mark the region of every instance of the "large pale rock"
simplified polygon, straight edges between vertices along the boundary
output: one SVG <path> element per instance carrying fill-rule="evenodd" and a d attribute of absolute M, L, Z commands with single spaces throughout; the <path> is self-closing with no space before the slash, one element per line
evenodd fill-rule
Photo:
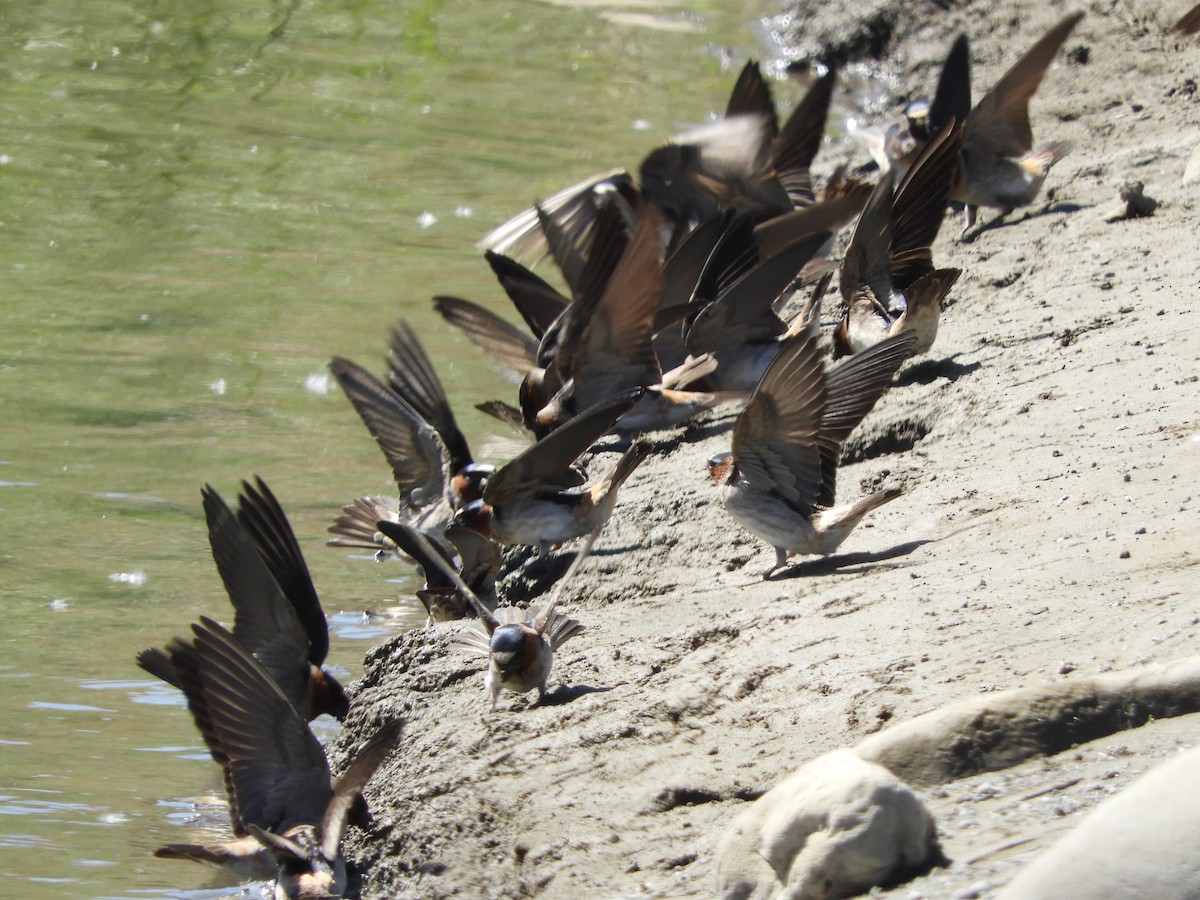
<path fill-rule="evenodd" d="M 889 728 L 862 741 L 855 749 L 862 758 L 881 764 L 908 783 L 919 787 L 940 784 L 971 775 L 1007 768 L 1032 757 L 1053 754 L 1109 734 L 1142 725 L 1153 718 L 1164 718 L 1200 711 L 1200 657 L 1190 657 L 1177 662 L 982 695 L 957 702 Z"/>
<path fill-rule="evenodd" d="M 1200 749 L 1193 749 L 1151 770 L 1119 794 L 1100 805 L 1075 828 L 1022 871 L 999 896 L 998 900 L 1132 900 L 1149 897 L 1155 900 L 1192 900 L 1200 896 Z"/>
<path fill-rule="evenodd" d="M 863 760 L 850 750 L 838 750 L 814 759 L 765 794 L 736 818 L 719 842 L 717 861 L 719 895 L 727 900 L 763 900 L 776 897 L 791 900 L 823 900 L 851 896 L 940 860 L 933 818 L 912 790 L 881 766 Z"/>

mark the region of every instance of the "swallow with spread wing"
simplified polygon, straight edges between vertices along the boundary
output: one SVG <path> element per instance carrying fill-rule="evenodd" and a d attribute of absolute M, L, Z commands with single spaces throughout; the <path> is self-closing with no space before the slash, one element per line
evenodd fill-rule
<path fill-rule="evenodd" d="M 633 389 L 584 411 L 516 457 L 488 479 L 482 499 L 461 508 L 454 521 L 505 545 L 530 545 L 544 555 L 555 545 L 599 531 L 609 519 L 622 485 L 650 453 L 650 445 L 636 440 L 607 474 L 587 488 L 578 491 L 585 477 L 573 463 L 642 398 L 642 389 Z"/>
<path fill-rule="evenodd" d="M 733 432 L 732 450 L 710 458 L 709 469 L 725 508 L 745 528 L 776 548 L 775 563 L 763 572 L 764 579 L 785 566 L 791 554 L 832 554 L 865 515 L 901 494 L 898 488 L 885 489 L 848 504 L 835 505 L 836 470 L 842 444 L 886 390 L 898 368 L 910 354 L 917 336 L 909 331 L 883 341 L 826 372 L 816 339 L 798 336 L 781 350 L 764 374 L 750 401 L 738 416 Z"/>
<path fill-rule="evenodd" d="M 843 317 L 833 336 L 834 358 L 858 353 L 889 336 L 909 330 L 917 334 L 914 353 L 928 352 L 936 337 L 943 300 L 962 272 L 958 269 L 934 269 L 931 248 L 945 216 L 947 202 L 958 165 L 961 133 L 950 121 L 926 144 L 893 192 L 894 171 L 884 174 L 874 189 L 851 238 L 840 267 L 840 286 L 844 307 Z"/>
<path fill-rule="evenodd" d="M 275 897 L 291 900 L 342 896 L 346 886 L 346 870 L 340 847 L 348 817 L 370 778 L 396 743 L 403 723 L 398 719 L 380 728 L 362 747 L 339 780 L 332 780 L 324 750 L 292 703 L 263 666 L 229 631 L 206 617 L 192 627 L 191 640 L 174 639 L 165 650 L 172 670 L 172 682 L 184 690 L 192 716 L 214 760 L 222 766 L 233 832 L 239 840 L 210 844 L 169 844 L 155 851 L 157 857 L 186 859 L 215 864 L 241 877 L 277 877 Z"/>
<path fill-rule="evenodd" d="M 233 633 L 239 642 L 257 657 L 306 721 L 326 713 L 343 720 L 349 709 L 349 700 L 337 679 L 322 668 L 329 649 L 328 624 L 295 535 L 278 501 L 260 477 L 253 486 L 243 481 L 236 517 L 214 488 L 206 485 L 202 494 L 213 558 L 235 611 Z M 143 669 L 173 685 L 173 670 L 166 652 L 152 647 L 138 654 L 138 663 Z"/>

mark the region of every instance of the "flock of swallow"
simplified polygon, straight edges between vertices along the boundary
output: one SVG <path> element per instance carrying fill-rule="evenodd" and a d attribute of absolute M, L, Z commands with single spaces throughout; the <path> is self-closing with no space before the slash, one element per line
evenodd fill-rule
<path fill-rule="evenodd" d="M 964 35 L 952 44 L 931 101 L 909 104 L 904 121 L 869 141 L 881 174 L 873 187 L 840 169 L 817 191 L 810 168 L 821 143 L 837 72 L 822 75 L 782 125 L 766 81 L 753 61 L 742 70 L 722 119 L 649 153 L 636 179 L 620 169 L 574 184 L 485 237 L 486 259 L 528 327 L 527 332 L 464 298 L 436 297 L 436 310 L 521 380 L 517 407 L 498 400 L 480 404 L 533 443 L 501 468 L 475 462 L 432 365 L 411 328 L 401 320 L 392 331 L 386 380 L 341 357 L 330 370 L 388 459 L 399 494 L 363 497 L 344 508 L 329 543 L 414 560 L 426 581 L 417 593 L 431 621 L 475 617 L 457 643 L 489 658 L 484 684 L 493 709 L 501 690 L 545 692 L 554 650 L 584 627 L 556 610 L 558 599 L 611 515 L 621 486 L 654 449 L 639 433 L 669 428 L 721 403 L 740 403 L 730 450 L 709 460 L 710 475 L 730 516 L 777 551 L 766 579 L 796 554 L 831 554 L 866 514 L 902 493 L 891 487 L 839 506 L 834 495 L 840 449 L 911 356 L 930 351 L 943 302 L 962 271 L 933 265 L 931 248 L 950 202 L 963 203 L 969 230 L 979 207 L 998 208 L 1001 216 L 1032 202 L 1066 143 L 1034 144 L 1027 105 L 1082 12 L 1065 17 L 1032 46 L 976 105 L 971 103 L 969 43 Z M 351 704 L 341 685 L 321 667 L 330 646 L 326 620 L 292 528 L 269 487 L 260 479 L 242 485 L 235 513 L 210 485 L 202 493 L 213 557 L 235 610 L 232 631 L 205 617 L 184 637 L 138 655 L 140 667 L 183 691 L 194 722 L 224 777 L 233 842 L 164 845 L 155 855 L 214 863 L 243 878 L 275 879 L 277 898 L 340 897 L 347 887 L 341 840 L 350 819 L 368 815 L 362 790 L 400 737 L 401 721 L 382 722 L 337 780 L 307 722 L 324 713 L 344 719 Z M 505 546 L 532 545 L 540 556 L 577 537 L 587 539 L 547 601 L 524 608 L 502 605 L 497 586 Z M 600 438 L 615 431 L 632 439 L 614 466 L 591 485 L 577 462 Z M 551 255 L 570 291 L 566 296 L 515 259 Z M 837 273 L 842 316 L 829 338 L 821 334 L 820 304 Z M 829 259 L 835 235 L 859 217 L 840 263 Z M 1200 31 L 1199 5 L 1174 26 L 1185 35 Z"/>

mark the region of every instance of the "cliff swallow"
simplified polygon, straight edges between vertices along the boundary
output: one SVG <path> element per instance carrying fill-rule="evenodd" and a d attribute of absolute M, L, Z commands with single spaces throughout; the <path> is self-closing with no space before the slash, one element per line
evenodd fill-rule
<path fill-rule="evenodd" d="M 437 534 L 449 523 L 460 500 L 460 491 L 470 487 L 478 488 L 490 469 L 455 469 L 448 447 L 436 428 L 389 386 L 355 363 L 336 356 L 330 363 L 330 369 L 389 462 L 398 488 L 398 499 L 379 496 L 362 497 L 343 508 L 343 514 L 329 530 L 340 537 L 329 541 L 331 545 L 395 552 L 396 547 L 374 527 L 377 520 L 407 521 L 422 530 Z"/>
<path fill-rule="evenodd" d="M 1062 45 L 1084 14 L 1080 12 L 1067 16 L 1049 31 L 1013 65 L 1003 77 L 971 111 L 964 125 L 961 178 L 950 199 L 967 204 L 964 232 L 974 224 L 978 206 L 1001 208 L 1000 219 L 1018 207 L 1030 204 L 1039 192 L 1050 168 L 1069 150 L 1069 143 L 1055 142 L 1034 147 L 1028 107 L 1048 68 Z"/>
<path fill-rule="evenodd" d="M 549 215 L 566 230 L 582 235 L 587 234 L 594 224 L 598 210 L 609 203 L 615 194 L 623 197 L 626 203 L 636 207 L 640 198 L 640 193 L 631 175 L 623 169 L 615 169 L 591 176 L 540 201 L 538 205 L 523 211 L 484 236 L 476 245 L 478 249 L 492 251 L 506 256 L 527 259 L 534 263 L 545 257 L 550 249 L 541 227 L 543 215 Z"/>
<path fill-rule="evenodd" d="M 882 172 L 895 171 L 894 184 L 901 181 L 928 141 L 950 123 L 964 125 L 971 111 L 970 64 L 969 44 L 966 35 L 960 35 L 954 42 L 942 66 L 933 101 L 922 99 L 915 100 L 905 108 L 903 125 L 895 125 L 887 130 L 881 152 L 873 152 Z"/>
<path fill-rule="evenodd" d="M 345 888 L 345 864 L 339 849 L 349 813 L 372 775 L 397 742 L 402 723 L 399 719 L 381 727 L 357 754 L 342 777 L 333 782 L 324 751 L 301 716 L 264 667 L 231 634 L 214 621 L 204 618 L 192 628 L 192 640 L 173 640 L 166 650 L 176 681 L 185 692 L 193 718 L 213 758 L 222 766 L 230 809 L 231 827 L 238 841 L 206 845 L 169 844 L 154 852 L 160 858 L 184 858 L 220 865 L 243 877 L 277 877 L 276 897 L 309 898 L 341 895 Z M 252 848 L 247 838 L 254 838 L 260 845 Z M 289 857 L 287 864 L 276 862 L 282 856 Z"/>
<path fill-rule="evenodd" d="M 691 354 L 711 354 L 717 361 L 716 370 L 706 377 L 707 384 L 717 390 L 750 393 L 778 351 L 788 327 L 776 311 L 776 304 L 782 300 L 801 276 L 802 269 L 831 237 L 825 231 L 801 239 L 770 257 L 754 264 L 743 274 L 730 280 L 727 273 L 717 272 L 703 275 L 696 296 L 709 300 L 685 327 L 684 345 Z M 748 234 L 753 242 L 752 228 Z"/>
<path fill-rule="evenodd" d="M 722 120 L 689 131 L 647 155 L 639 169 L 643 196 L 662 210 L 675 225 L 671 247 L 695 225 L 723 209 L 743 210 L 758 219 L 770 218 L 816 201 L 810 169 L 822 140 L 837 73 L 833 68 L 815 81 L 781 128 L 768 86 L 756 62 L 750 60 L 740 73 Z"/>
<path fill-rule="evenodd" d="M 460 509 L 454 521 L 505 545 L 521 544 L 537 547 L 544 556 L 554 545 L 598 531 L 607 522 L 617 498 L 619 488 L 651 451 L 647 443 L 636 441 L 607 475 L 581 491 L 571 490 L 583 484 L 583 476 L 573 463 L 600 437 L 609 431 L 621 415 L 628 412 L 639 400 L 643 391 L 634 390 L 595 406 L 571 420 L 499 469 L 487 482 L 482 499 Z"/>
<path fill-rule="evenodd" d="M 457 643 L 464 648 L 488 657 L 489 661 L 484 687 L 490 699 L 490 706 L 494 711 L 501 688 L 522 694 L 537 688 L 539 703 L 544 695 L 555 652 L 563 643 L 585 630 L 581 623 L 558 612 L 557 604 L 563 590 L 576 574 L 598 537 L 598 531 L 591 534 L 555 587 L 548 601 L 526 609 L 510 606 L 490 610 L 463 581 L 457 572 L 429 547 L 431 563 L 441 570 L 443 576 L 454 584 L 466 602 L 475 609 L 479 621 L 457 636 Z M 427 541 L 427 536 L 413 531 L 415 541 Z"/>
<path fill-rule="evenodd" d="M 910 329 L 918 334 L 914 352 L 927 352 L 936 337 L 942 301 L 961 273 L 958 269 L 934 269 L 931 247 L 941 226 L 958 163 L 961 131 L 948 122 L 928 141 L 893 193 L 895 171 L 882 175 L 862 213 L 840 267 L 840 285 L 845 311 L 833 338 L 835 359 L 861 351 L 889 335 Z"/>
<path fill-rule="evenodd" d="M 683 390 L 673 386 L 679 373 L 662 373 L 652 341 L 658 328 L 663 279 L 659 215 L 648 208 L 633 237 L 628 240 L 608 281 L 591 285 L 569 308 L 552 368 L 561 387 L 536 414 L 535 423 L 551 431 L 576 413 L 631 388 L 649 388 L 639 406 L 624 417 L 617 427 L 630 432 L 667 427 L 686 420 L 700 410 L 740 397 Z"/>
<path fill-rule="evenodd" d="M 762 573 L 764 579 L 785 566 L 792 554 L 831 554 L 868 512 L 900 495 L 899 488 L 885 489 L 849 504 L 835 506 L 836 467 L 842 444 L 885 391 L 902 362 L 910 355 L 917 336 L 907 331 L 871 347 L 826 372 L 816 339 L 798 338 L 784 346 L 764 374 L 749 403 L 738 416 L 733 432 L 732 451 L 716 455 L 709 460 L 709 469 L 726 509 L 749 531 L 774 546 L 776 562 Z"/>
<path fill-rule="evenodd" d="M 330 647 L 326 618 L 292 528 L 274 495 L 260 477 L 253 486 L 243 481 L 236 517 L 212 486 L 204 487 L 202 494 L 213 558 L 235 611 L 233 633 L 239 642 L 258 658 L 301 715 L 310 720 L 326 712 L 341 721 L 349 711 L 349 702 L 341 683 L 322 668 Z M 138 665 L 155 676 L 176 685 L 166 651 L 151 648 L 138 654 Z"/>
<path fill-rule="evenodd" d="M 425 587 L 415 592 L 427 611 L 427 624 L 476 615 L 475 609 L 456 586 L 457 580 L 444 575 L 445 566 L 450 566 L 486 607 L 494 610 L 497 605 L 496 578 L 501 566 L 502 558 L 499 546 L 488 538 L 461 525 L 452 525 L 446 529 L 445 539 L 422 534 L 410 525 L 383 520 L 378 523 L 378 528 L 416 561 L 426 582 Z"/>

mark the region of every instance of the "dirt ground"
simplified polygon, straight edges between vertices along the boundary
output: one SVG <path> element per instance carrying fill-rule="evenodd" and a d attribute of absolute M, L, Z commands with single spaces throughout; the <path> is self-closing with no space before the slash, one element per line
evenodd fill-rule
<path fill-rule="evenodd" d="M 588 628 L 558 654 L 547 704 L 505 693 L 496 712 L 486 710 L 481 661 L 449 647 L 455 624 L 410 633 L 371 651 L 342 746 L 356 744 L 367 725 L 400 712 L 409 720 L 401 746 L 368 789 L 375 826 L 348 839 L 366 897 L 700 897 L 714 894 L 714 848 L 722 831 L 743 806 L 808 759 L 961 697 L 1195 655 L 1199 652 L 1200 326 L 1197 186 L 1182 179 L 1200 136 L 1200 39 L 1179 40 L 1166 29 L 1188 3 L 1093 2 L 1032 104 L 1035 139 L 1074 142 L 1035 205 L 967 244 L 956 241 L 958 219 L 949 219 L 935 248 L 936 264 L 962 267 L 931 355 L 909 364 L 851 442 L 839 483 L 840 500 L 885 484 L 902 485 L 906 494 L 869 517 L 832 558 L 797 562 L 767 583 L 757 579 L 774 554 L 726 515 L 707 476 L 706 459 L 729 446 L 731 408 L 678 432 L 653 435 L 660 448 L 624 488 L 616 513 L 562 604 Z M 1017 767 L 925 791 L 951 864 L 890 891 L 900 897 L 987 897 L 1094 805 L 1200 735 L 1192 716 L 1158 722 Z M 976 99 L 1039 35 L 1074 6 L 1043 2 L 821 4 L 817 22 L 797 17 L 806 35 L 855 33 L 829 27 L 851 5 L 866 17 L 865 35 L 885 35 L 886 57 L 907 97 L 931 92 L 943 54 L 960 29 L 971 35 Z M 1153 217 L 1111 221 L 1121 185 L 1134 179 L 1160 204 Z M 846 143 L 819 158 L 819 172 L 866 152 Z"/>

